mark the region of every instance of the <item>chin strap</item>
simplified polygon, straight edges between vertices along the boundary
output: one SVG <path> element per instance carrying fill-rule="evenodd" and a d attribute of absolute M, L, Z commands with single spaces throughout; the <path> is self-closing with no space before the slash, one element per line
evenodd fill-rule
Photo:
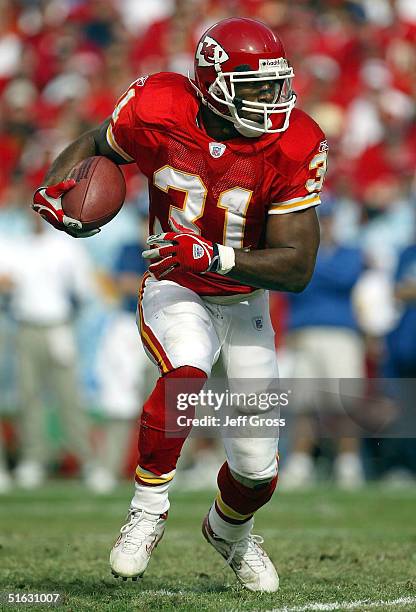
<path fill-rule="evenodd" d="M 188 80 L 200 99 L 205 106 L 218 116 L 232 123 L 237 131 L 243 136 L 249 138 L 259 138 L 264 133 L 263 124 L 248 120 L 243 120 L 249 125 L 243 125 L 238 121 L 238 117 L 236 117 L 236 111 L 233 113 L 233 109 L 230 109 L 233 114 L 231 115 L 227 115 L 221 112 L 206 99 L 201 91 L 193 81 L 190 76 L 189 71 L 188 72 Z M 268 128 L 272 125 L 270 118 L 268 121 Z M 251 124 L 255 129 L 250 129 Z M 260 127 L 262 131 L 258 131 Z"/>
<path fill-rule="evenodd" d="M 257 129 L 253 129 L 248 125 L 246 126 L 241 124 L 235 116 L 231 115 L 226 115 L 222 113 L 212 105 L 204 98 L 202 98 L 202 101 L 212 112 L 233 124 L 234 128 L 243 136 L 249 138 L 258 138 L 263 135 L 264 131 L 260 131 L 259 132 L 259 128 L 263 130 L 263 125 L 253 121 L 245 120 L 246 124 L 250 124 Z M 270 124 L 271 126 L 271 122 L 269 119 Z"/>
<path fill-rule="evenodd" d="M 251 129 L 247 124 L 247 126 L 239 124 L 237 121 L 233 122 L 236 130 L 243 136 L 249 138 L 258 138 L 263 135 L 264 131 L 260 132 L 258 128 L 263 128 L 262 124 L 253 121 L 245 120 L 246 123 L 252 123 L 254 127 L 258 129 Z"/>

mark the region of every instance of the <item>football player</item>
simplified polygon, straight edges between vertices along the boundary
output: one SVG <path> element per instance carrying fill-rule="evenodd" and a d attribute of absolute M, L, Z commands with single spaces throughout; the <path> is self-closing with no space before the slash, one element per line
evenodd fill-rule
<path fill-rule="evenodd" d="M 160 378 L 143 408 L 138 444 L 139 460 L 135 476 L 135 489 L 127 519 L 111 552 L 110 562 L 114 575 L 135 579 L 144 573 L 153 550 L 163 536 L 169 507 L 168 491 L 188 428 L 168 428 L 169 406 L 164 394 L 171 381 L 186 380 L 186 391 L 200 391 L 215 364 L 220 364 L 229 379 L 263 378 L 271 380 L 278 376 L 267 290 L 302 292 L 313 272 L 319 240 L 319 228 L 315 210 L 326 171 L 327 147 L 323 132 L 309 116 L 295 107 L 296 95 L 292 89 L 293 72 L 280 39 L 264 24 L 250 19 L 230 18 L 213 25 L 204 33 L 196 48 L 194 80 L 175 73 L 161 73 L 138 78 L 119 100 L 110 119 L 69 145 L 56 159 L 46 177 L 46 186 L 36 192 L 33 207 L 57 228 L 79 237 L 91 234 L 64 217 L 60 197 L 73 185 L 64 180 L 74 165 L 88 156 L 103 155 L 119 164 L 135 163 L 148 179 L 150 197 L 148 250 L 143 253 L 151 264 L 139 291 L 138 322 L 144 348 L 160 369 Z M 227 561 L 243 585 L 251 591 L 277 591 L 279 583 L 277 571 L 261 545 L 262 539 L 252 534 L 254 513 L 271 499 L 277 480 L 277 439 L 238 436 L 224 439 L 226 459 L 218 474 L 218 494 L 203 522 L 203 536 Z"/>

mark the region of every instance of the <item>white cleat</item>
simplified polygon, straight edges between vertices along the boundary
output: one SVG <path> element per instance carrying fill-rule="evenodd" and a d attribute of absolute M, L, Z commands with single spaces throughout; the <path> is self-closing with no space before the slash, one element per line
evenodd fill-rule
<path fill-rule="evenodd" d="M 114 577 L 121 577 L 125 580 L 128 578 L 136 579 L 142 576 L 146 569 L 153 551 L 162 537 L 164 532 L 167 514 L 159 515 L 150 514 L 141 509 L 130 508 L 128 515 L 128 522 L 122 526 L 119 537 L 110 553 L 110 564 Z"/>
<path fill-rule="evenodd" d="M 245 588 L 251 591 L 270 592 L 276 592 L 279 587 L 279 578 L 275 568 L 272 562 L 264 550 L 259 546 L 264 542 L 262 537 L 250 534 L 244 538 L 236 542 L 229 542 L 218 537 L 213 531 L 211 527 L 207 516 L 204 520 L 202 527 L 202 532 L 206 540 L 225 558 L 227 563 L 235 573 L 238 579 Z"/>

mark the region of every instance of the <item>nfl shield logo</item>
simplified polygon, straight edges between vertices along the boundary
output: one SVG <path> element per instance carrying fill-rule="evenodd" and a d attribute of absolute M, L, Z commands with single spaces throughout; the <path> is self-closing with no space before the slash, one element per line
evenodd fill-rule
<path fill-rule="evenodd" d="M 202 258 L 204 254 L 204 250 L 201 245 L 195 244 L 193 246 L 193 258 L 196 259 Z"/>
<path fill-rule="evenodd" d="M 212 157 L 217 158 L 221 157 L 224 152 L 226 148 L 226 144 L 220 143 L 211 142 L 210 141 L 209 146 L 210 153 Z"/>
<path fill-rule="evenodd" d="M 263 329 L 263 318 L 261 317 L 254 317 L 252 320 L 254 328 L 259 331 Z"/>

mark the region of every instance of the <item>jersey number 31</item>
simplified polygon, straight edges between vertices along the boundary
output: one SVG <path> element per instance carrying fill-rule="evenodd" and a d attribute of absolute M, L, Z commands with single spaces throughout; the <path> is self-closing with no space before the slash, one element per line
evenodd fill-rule
<path fill-rule="evenodd" d="M 167 165 L 156 171 L 153 178 L 155 186 L 166 193 L 171 189 L 185 193 L 184 203 L 182 209 L 171 204 L 168 217 L 173 219 L 178 223 L 198 234 L 202 233 L 195 222 L 203 216 L 208 191 L 201 178 L 197 175 L 187 173 L 173 168 Z M 225 210 L 225 218 L 223 232 L 223 240 L 222 244 L 236 248 L 243 248 L 244 229 L 247 211 L 253 192 L 240 187 L 235 187 L 221 193 L 217 202 L 218 207 Z M 160 228 L 154 227 L 153 232 L 164 231 Z"/>

